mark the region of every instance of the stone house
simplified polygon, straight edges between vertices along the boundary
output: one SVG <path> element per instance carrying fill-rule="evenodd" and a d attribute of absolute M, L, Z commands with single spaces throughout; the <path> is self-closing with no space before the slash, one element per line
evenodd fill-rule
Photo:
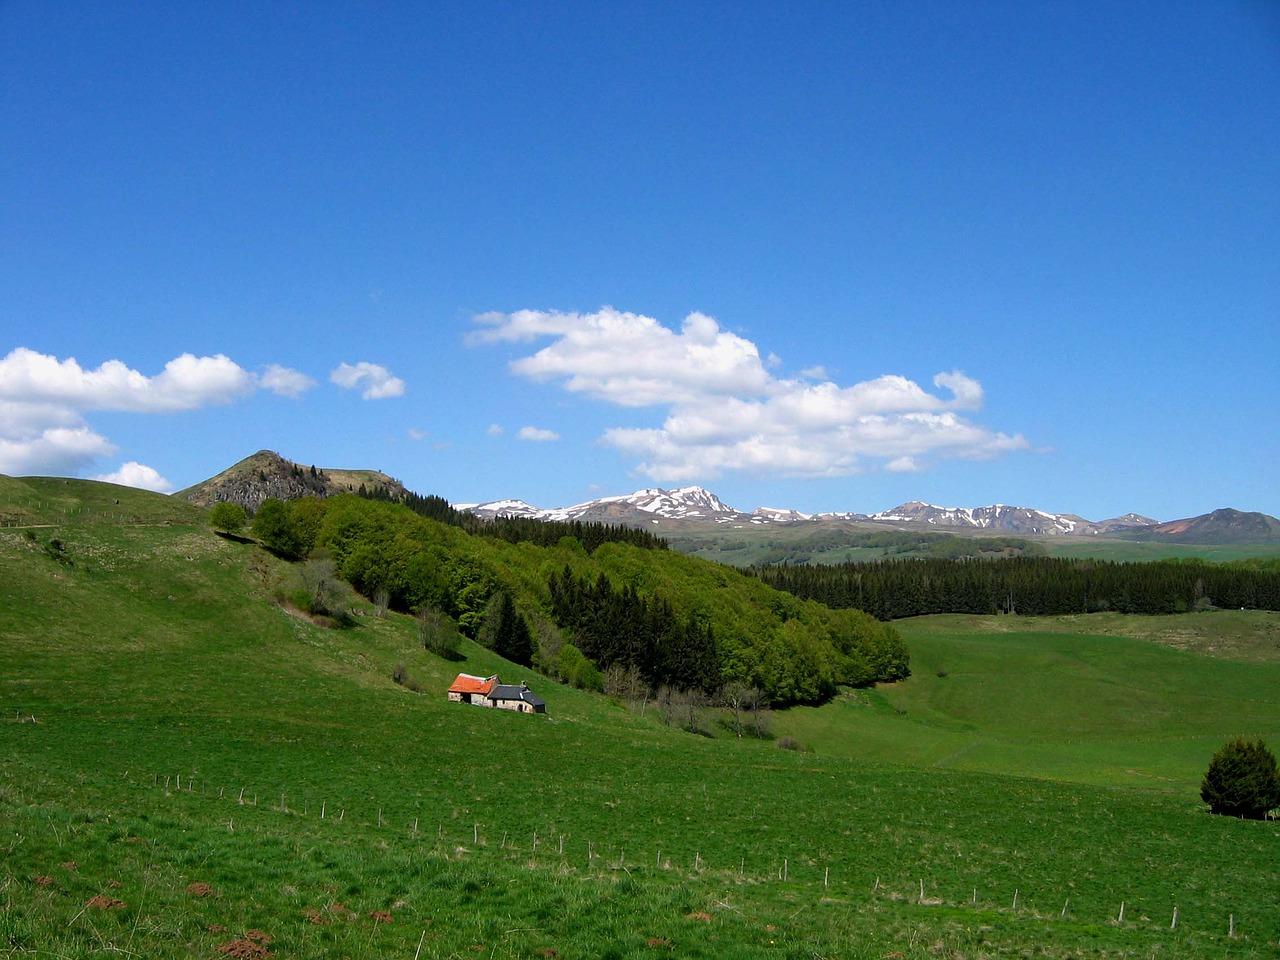
<path fill-rule="evenodd" d="M 546 703 L 530 690 L 525 682 L 515 685 L 501 684 L 497 675 L 486 678 L 460 673 L 447 692 L 448 701 L 525 713 L 546 713 Z"/>

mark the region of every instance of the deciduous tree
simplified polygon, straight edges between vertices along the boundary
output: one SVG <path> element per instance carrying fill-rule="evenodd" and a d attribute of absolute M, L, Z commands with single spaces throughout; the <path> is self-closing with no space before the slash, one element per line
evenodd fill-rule
<path fill-rule="evenodd" d="M 223 501 L 214 505 L 210 514 L 210 524 L 215 529 L 232 535 L 239 534 L 243 529 L 247 521 L 247 515 L 244 507 L 238 503 Z"/>
<path fill-rule="evenodd" d="M 283 501 L 275 498 L 269 498 L 264 501 L 255 514 L 251 528 L 253 535 L 267 548 L 279 555 L 290 558 L 299 557 L 301 545 L 289 508 Z"/>

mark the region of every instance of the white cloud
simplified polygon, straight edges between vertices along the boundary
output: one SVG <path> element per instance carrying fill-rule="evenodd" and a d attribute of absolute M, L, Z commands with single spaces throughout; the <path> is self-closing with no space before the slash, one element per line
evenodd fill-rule
<path fill-rule="evenodd" d="M 161 373 L 149 377 L 112 358 L 95 368 L 83 368 L 75 358 L 60 359 L 19 346 L 0 360 L 0 473 L 15 475 L 78 475 L 96 460 L 116 453 L 116 446 L 91 428 L 84 417 L 91 412 L 167 413 L 195 410 L 206 406 L 230 403 L 262 388 L 295 396 L 310 385 L 310 378 L 281 366 L 269 366 L 261 376 L 250 373 L 224 355 L 197 357 L 188 352 L 166 363 Z M 136 470 L 131 476 L 148 480 Z"/>
<path fill-rule="evenodd" d="M 890 472 L 919 472 L 924 468 L 914 457 L 906 456 L 897 458 L 886 463 L 884 469 Z"/>
<path fill-rule="evenodd" d="M 687 316 L 678 334 L 651 318 L 606 307 L 594 314 L 554 313 L 523 311 L 509 315 L 485 314 L 475 319 L 486 328 L 472 334 L 471 343 L 524 342 L 539 337 L 554 336 L 554 343 L 511 364 L 513 372 L 539 381 L 562 379 L 566 389 L 622 406 L 636 407 L 695 401 L 706 394 L 728 395 L 758 392 L 771 380 L 753 343 L 720 329 L 715 320 L 698 312 Z"/>
<path fill-rule="evenodd" d="M 93 370 L 86 370 L 73 358 L 62 360 L 24 348 L 16 348 L 0 362 L 0 400 L 34 403 L 43 402 L 74 409 L 144 412 L 168 412 L 194 409 L 211 404 L 230 402 L 252 391 L 257 385 L 254 377 L 225 356 L 196 357 L 188 353 L 168 362 L 160 374 L 149 378 L 116 360 L 109 360 Z"/>
<path fill-rule="evenodd" d="M 405 392 L 405 382 L 380 365 L 362 361 L 353 365 L 345 363 L 340 364 L 330 375 L 331 382 L 345 389 L 363 389 L 361 396 L 367 400 L 382 399 L 402 396 Z"/>
<path fill-rule="evenodd" d="M 428 439 L 430 435 L 429 432 L 416 428 L 410 428 L 407 432 L 409 439 L 420 442 Z"/>
<path fill-rule="evenodd" d="M 500 424 L 492 423 L 487 427 L 485 432 L 488 436 L 495 437 L 500 436 L 504 433 L 504 429 Z"/>
<path fill-rule="evenodd" d="M 315 386 L 315 381 L 310 377 L 298 371 L 278 365 L 268 365 L 258 379 L 259 384 L 264 388 L 278 395 L 293 398 L 299 397 L 303 393 Z"/>
<path fill-rule="evenodd" d="M 0 435 L 0 473 L 15 476 L 39 475 L 68 476 L 79 474 L 98 458 L 114 454 L 117 448 L 104 437 L 82 425 L 70 428 L 54 426 L 29 428 L 17 435 L 8 434 Z"/>
<path fill-rule="evenodd" d="M 518 432 L 518 438 L 525 441 L 542 442 L 548 442 L 557 441 L 561 438 L 559 434 L 551 430 L 529 426 L 524 426 Z"/>
<path fill-rule="evenodd" d="M 117 471 L 109 474 L 97 475 L 92 479 L 162 493 L 169 493 L 174 489 L 173 484 L 152 467 L 133 461 L 125 462 Z"/>
<path fill-rule="evenodd" d="M 605 308 L 593 314 L 529 311 L 478 315 L 471 344 L 552 342 L 509 363 L 512 372 L 537 381 L 557 381 L 564 389 L 625 407 L 657 407 L 667 411 L 661 427 L 608 429 L 601 440 L 637 460 L 637 471 L 663 483 L 712 478 L 728 470 L 810 477 L 845 475 L 879 467 L 891 471 L 922 470 L 923 457 L 987 458 L 1029 447 L 1024 437 L 994 431 L 959 414 L 982 408 L 983 386 L 957 369 L 935 375 L 933 393 L 904 376 L 888 374 L 842 387 L 828 378 L 824 366 L 809 367 L 797 380 L 771 375 L 776 357 L 764 364 L 756 344 L 722 329 L 711 316 L 690 313 L 677 333 L 651 318 Z"/>

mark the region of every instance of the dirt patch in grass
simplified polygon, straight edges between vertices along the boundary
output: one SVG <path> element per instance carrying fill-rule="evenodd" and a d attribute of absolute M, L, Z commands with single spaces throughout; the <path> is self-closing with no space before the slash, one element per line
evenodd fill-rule
<path fill-rule="evenodd" d="M 201 898 L 214 897 L 216 894 L 211 885 L 206 882 L 195 882 L 186 887 L 186 893 L 191 896 Z"/>
<path fill-rule="evenodd" d="M 216 948 L 219 952 L 238 960 L 256 960 L 272 956 L 271 952 L 266 945 L 251 940 L 246 937 L 222 943 Z"/>
<path fill-rule="evenodd" d="M 45 875 L 39 875 L 32 878 L 32 881 L 36 886 L 47 887 L 54 885 L 54 881 L 52 877 Z"/>
<path fill-rule="evenodd" d="M 393 921 L 393 916 L 389 911 L 376 910 L 370 911 L 369 915 L 375 922 L 388 923 Z"/>
<path fill-rule="evenodd" d="M 96 895 L 86 902 L 86 906 L 95 909 L 123 909 L 128 905 L 123 901 L 116 898 L 103 895 Z"/>

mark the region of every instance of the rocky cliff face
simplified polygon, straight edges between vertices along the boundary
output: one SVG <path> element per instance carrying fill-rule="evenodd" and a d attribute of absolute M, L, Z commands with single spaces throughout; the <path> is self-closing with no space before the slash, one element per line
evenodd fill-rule
<path fill-rule="evenodd" d="M 364 486 L 366 490 L 383 489 L 396 499 L 407 492 L 400 482 L 378 471 L 323 469 L 294 463 L 274 452 L 264 450 L 254 454 L 215 476 L 175 495 L 205 507 L 220 502 L 237 502 L 251 514 L 268 498 L 290 500 L 310 496 L 321 498 L 344 492 L 353 492 Z"/>

